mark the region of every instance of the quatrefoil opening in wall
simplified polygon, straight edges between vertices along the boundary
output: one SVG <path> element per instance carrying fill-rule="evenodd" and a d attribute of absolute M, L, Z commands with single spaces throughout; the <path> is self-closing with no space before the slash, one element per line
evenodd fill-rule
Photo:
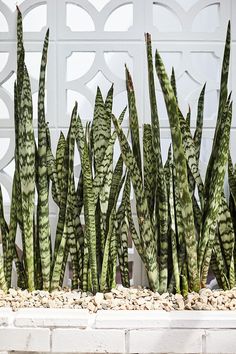
<path fill-rule="evenodd" d="M 51 39 L 54 32 L 54 22 L 49 16 L 48 11 L 48 7 L 50 3 L 46 0 L 17 0 L 19 1 L 11 0 L 0 0 L 0 39 L 4 39 L 15 40 L 16 34 L 16 5 L 19 6 L 23 16 L 24 38 L 26 40 L 43 40 L 47 26 L 47 24 L 50 24 L 51 36 L 50 34 Z"/>
<path fill-rule="evenodd" d="M 159 33 L 159 39 L 165 39 L 174 35 L 174 37 L 179 39 L 181 38 L 185 40 L 204 39 L 208 38 L 223 39 L 225 34 L 223 30 L 227 25 L 227 20 L 231 15 L 227 12 L 230 7 L 223 6 L 222 1 L 229 1 L 227 0 L 158 0 L 153 2 L 152 15 L 153 13 L 153 26 L 149 29 L 154 35 L 154 40 Z"/>
<path fill-rule="evenodd" d="M 130 52 L 128 43 L 120 45 L 120 49 L 116 45 L 116 49 L 109 43 L 102 48 L 98 43 L 88 43 L 80 44 L 76 43 L 75 45 L 67 44 L 62 44 L 59 49 L 58 55 L 59 67 L 66 67 L 65 72 L 59 70 L 58 74 L 59 86 L 60 103 L 59 115 L 59 127 L 67 127 L 70 117 L 70 113 L 75 101 L 78 101 L 79 109 L 79 113 L 83 121 L 87 121 L 92 119 L 94 102 L 97 89 L 99 85 L 104 98 L 112 84 L 114 83 L 114 92 L 113 111 L 115 115 L 119 115 L 122 111 L 127 103 L 127 98 L 125 82 L 125 64 L 127 65 L 131 73 L 134 74 L 134 65 L 133 58 L 138 55 L 137 48 L 133 48 Z M 140 89 L 138 89 L 137 96 L 139 93 Z M 124 124 L 128 121 L 124 120 Z"/>
<path fill-rule="evenodd" d="M 125 34 L 129 33 L 133 33 L 134 28 L 133 24 L 134 10 L 134 0 L 65 0 L 61 0 L 59 6 L 62 12 L 66 13 L 65 18 L 61 16 L 58 17 L 58 23 L 59 37 L 64 38 L 92 39 L 107 38 L 114 39 L 114 34 L 120 38 L 125 38 Z"/>

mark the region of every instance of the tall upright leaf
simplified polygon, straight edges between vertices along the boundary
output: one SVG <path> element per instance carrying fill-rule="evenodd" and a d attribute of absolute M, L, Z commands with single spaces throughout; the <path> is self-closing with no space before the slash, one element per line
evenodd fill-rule
<path fill-rule="evenodd" d="M 200 285 L 199 281 L 197 261 L 197 252 L 195 236 L 194 222 L 192 205 L 188 185 L 187 172 L 186 159 L 185 159 L 179 120 L 178 113 L 178 107 L 173 89 L 172 87 L 160 56 L 158 52 L 156 52 L 156 70 L 162 89 L 165 101 L 169 119 L 173 146 L 173 155 L 177 176 L 177 181 L 180 191 L 180 200 L 183 218 L 185 221 L 185 239 L 187 256 L 189 277 L 190 289 L 197 291 Z"/>
<path fill-rule="evenodd" d="M 48 44 L 49 38 L 49 30 L 48 30 L 45 37 L 44 45 L 42 55 L 40 73 L 39 83 L 38 106 L 38 167 L 38 206 L 37 217 L 38 215 L 37 223 L 39 239 L 39 243 L 43 282 L 43 290 L 49 290 L 50 286 L 50 273 L 51 251 L 51 240 L 49 220 L 49 189 L 47 171 L 47 136 L 46 132 L 45 109 L 45 83 L 47 59 Z"/>

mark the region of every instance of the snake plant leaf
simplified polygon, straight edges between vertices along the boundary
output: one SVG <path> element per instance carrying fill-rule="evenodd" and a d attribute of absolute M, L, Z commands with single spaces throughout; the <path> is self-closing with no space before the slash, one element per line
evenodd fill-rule
<path fill-rule="evenodd" d="M 95 166 L 95 170 L 99 166 L 104 156 L 108 142 L 110 138 L 111 134 L 111 115 L 107 114 L 105 104 L 99 87 L 98 86 L 95 100 L 94 117 L 92 125 L 92 135 L 94 154 Z M 109 100 L 111 99 L 109 93 L 109 97 L 107 103 L 109 108 Z"/>
<path fill-rule="evenodd" d="M 122 174 L 122 169 L 120 172 L 121 163 L 119 159 L 119 163 L 117 169 L 119 181 L 113 179 L 113 187 L 118 187 L 114 190 L 114 200 L 112 208 L 107 220 L 106 237 L 105 247 L 104 252 L 101 272 L 100 287 L 101 291 L 104 291 L 109 288 L 114 287 L 115 283 L 116 274 L 117 252 L 117 237 L 115 224 L 116 220 L 116 206 L 119 194 L 124 181 L 124 179 L 121 180 Z"/>
<path fill-rule="evenodd" d="M 121 278 L 122 285 L 125 287 L 129 287 L 130 285 L 129 281 L 128 260 L 128 243 L 129 229 L 129 225 L 126 219 L 125 215 L 125 211 L 124 209 L 124 214 L 122 213 L 118 210 L 117 215 L 118 222 L 117 229 L 117 247 L 119 266 Z"/>
<path fill-rule="evenodd" d="M 203 213 L 199 205 L 195 196 L 194 194 L 192 197 L 193 207 L 194 217 L 194 221 L 197 235 L 200 235 L 201 229 L 201 225 L 202 221 Z"/>
<path fill-rule="evenodd" d="M 24 75 L 24 65 L 25 53 L 23 41 L 23 32 L 22 17 L 21 10 L 20 12 L 18 5 L 17 7 L 17 99 L 18 105 L 17 107 L 18 115 L 20 115 L 20 105 L 22 89 L 23 85 Z"/>
<path fill-rule="evenodd" d="M 189 125 L 186 122 L 179 109 L 179 117 L 180 127 L 182 134 L 182 140 L 184 151 L 188 166 L 193 177 L 198 187 L 198 191 L 202 209 L 203 209 L 204 205 L 204 187 L 200 174 L 198 167 L 198 163 L 196 159 L 196 155 L 195 146 L 191 133 Z"/>
<path fill-rule="evenodd" d="M 224 291 L 230 289 L 230 285 L 227 276 L 227 271 L 223 257 L 219 240 L 218 235 L 216 235 L 214 242 L 213 252 L 214 252 L 215 257 L 217 265 L 217 267 L 219 271 L 219 275 L 221 280 L 221 283 Z"/>
<path fill-rule="evenodd" d="M 33 119 L 31 90 L 29 76 L 26 67 L 24 69 L 24 76 L 22 89 L 21 106 L 21 122 L 19 125 L 19 169 L 22 198 L 22 212 L 24 235 L 26 263 L 28 282 L 28 287 L 30 291 L 34 291 L 34 252 L 33 235 L 34 225 L 33 221 L 34 211 L 35 185 L 35 148 L 34 133 L 32 121 Z"/>
<path fill-rule="evenodd" d="M 100 287 L 101 291 L 105 291 L 109 288 L 107 279 L 108 265 L 109 259 L 109 255 L 111 244 L 112 234 L 114 231 L 114 217 L 115 217 L 114 213 L 114 209 L 113 209 L 109 219 L 109 223 L 107 236 L 106 239 L 104 252 L 102 264 L 101 276 L 100 283 Z"/>
<path fill-rule="evenodd" d="M 196 161 L 199 162 L 200 153 L 201 147 L 202 136 L 203 122 L 204 111 L 204 107 L 205 91 L 206 85 L 205 83 L 201 91 L 198 102 L 197 115 L 196 128 L 193 139 L 195 144 Z"/>
<path fill-rule="evenodd" d="M 13 181 L 11 199 L 10 216 L 9 231 L 8 238 L 7 259 L 7 265 L 6 278 L 8 286 L 9 287 L 11 287 L 12 265 L 13 261 L 15 252 L 15 242 L 17 226 L 17 213 L 16 200 L 17 202 L 16 193 L 16 176 L 14 173 Z"/>
<path fill-rule="evenodd" d="M 221 200 L 221 197 L 228 158 L 229 147 L 230 131 L 232 115 L 232 103 L 229 105 L 227 101 L 224 111 L 223 116 L 220 120 L 220 124 L 218 127 L 216 136 L 217 144 L 213 144 L 213 149 L 211 155 L 215 157 L 209 160 L 214 162 L 212 166 L 211 179 L 209 185 L 209 190 L 205 190 L 206 202 L 204 210 L 204 218 L 202 228 L 201 239 L 200 239 L 198 251 L 199 263 L 201 271 L 202 284 L 204 285 L 205 283 L 209 266 L 211 257 L 212 247 L 214 240 L 216 220 Z M 209 241 L 209 247 L 207 245 Z"/>
<path fill-rule="evenodd" d="M 111 185 L 112 184 L 113 168 L 113 152 L 111 156 L 111 160 L 110 164 L 107 169 L 107 173 L 104 176 L 103 181 L 103 185 L 99 194 L 99 201 L 100 199 L 102 217 L 104 221 L 105 222 L 108 205 L 109 198 Z"/>
<path fill-rule="evenodd" d="M 152 137 L 152 132 L 151 125 L 149 124 L 144 124 L 143 131 L 143 161 L 144 175 L 143 173 L 144 179 L 144 187 L 146 195 L 148 202 L 150 216 L 152 216 L 154 211 L 155 195 L 154 190 L 155 192 L 156 184 L 156 173 L 157 175 L 155 160 L 155 156 L 153 148 Z"/>
<path fill-rule="evenodd" d="M 79 270 L 78 249 L 78 245 L 76 237 L 76 233 L 78 226 L 79 228 L 80 220 L 75 213 L 77 207 L 75 204 L 75 197 L 76 193 L 75 189 L 74 172 L 74 151 L 76 131 L 76 114 L 74 114 L 72 122 L 69 131 L 67 139 L 69 146 L 68 167 L 69 171 L 68 182 L 68 198 L 67 196 L 68 218 L 67 222 L 68 224 L 68 249 L 71 256 L 72 270 L 72 288 L 74 289 L 78 288 Z"/>
<path fill-rule="evenodd" d="M 63 175 L 62 173 L 64 160 L 66 145 L 66 140 L 64 135 L 61 131 L 60 134 L 60 136 L 58 142 L 56 150 L 56 161 L 55 159 L 57 176 L 58 182 L 58 186 L 59 192 L 61 195 L 62 183 Z M 56 186 L 55 184 L 55 188 L 56 190 Z"/>
<path fill-rule="evenodd" d="M 25 54 L 23 42 L 23 35 L 22 18 L 22 14 L 17 6 L 17 79 L 14 84 L 14 110 L 15 132 L 15 164 L 16 168 L 15 172 L 16 178 L 16 184 L 17 194 L 16 192 L 17 200 L 17 221 L 19 224 L 22 234 L 22 239 L 24 243 L 23 230 L 22 210 L 21 189 L 19 171 L 19 125 L 21 114 L 21 103 L 22 89 L 24 74 L 24 62 Z"/>
<path fill-rule="evenodd" d="M 180 293 L 180 276 L 178 260 L 178 254 L 177 241 L 176 237 L 177 233 L 175 221 L 175 214 L 174 197 L 174 193 L 173 172 L 173 167 L 171 162 L 170 161 L 169 167 L 169 172 L 170 176 L 169 183 L 169 222 L 171 241 L 172 257 L 173 269 L 173 273 L 175 281 L 175 289 L 177 293 Z M 171 152 L 170 154 L 170 159 L 171 161 Z"/>
<path fill-rule="evenodd" d="M 116 230 L 114 226 L 113 225 L 113 230 L 111 238 L 110 251 L 110 257 L 111 261 L 109 263 L 109 276 L 108 281 L 109 289 L 115 288 L 116 286 L 116 282 L 117 264 L 117 243 Z M 111 222 L 115 223 L 115 219 L 114 221 L 112 217 L 111 219 Z M 114 209 L 114 211 L 114 217 L 116 214 Z M 111 216 L 113 214 L 113 210 L 112 212 Z"/>
<path fill-rule="evenodd" d="M 114 88 L 114 84 L 112 84 L 107 94 L 107 96 L 105 100 L 105 107 L 106 113 L 108 116 L 109 118 L 109 115 L 111 120 L 111 118 L 113 103 Z"/>
<path fill-rule="evenodd" d="M 99 161 L 102 163 L 106 155 L 107 148 L 109 144 L 111 136 L 111 119 L 113 100 L 113 84 L 108 92 L 104 105 L 102 114 L 96 116 L 96 114 L 94 115 L 93 126 L 92 133 L 93 131 L 93 140 L 94 146 L 99 145 L 102 149 Z M 100 223 L 101 231 L 101 236 L 102 246 L 104 243 L 104 238 L 106 219 L 106 211 L 107 213 L 109 195 L 112 181 L 113 169 L 113 161 L 112 163 L 113 155 L 113 149 L 111 149 L 110 159 L 110 163 L 103 178 L 103 185 L 102 185 L 99 193 L 99 197 L 101 217 Z M 96 176 L 97 168 L 98 164 L 96 164 L 96 151 L 95 154 L 95 174 Z M 102 129 L 102 133 L 98 134 L 98 128 Z M 97 143 L 95 139 L 100 139 Z M 100 94 L 97 94 L 98 99 Z M 96 111 L 96 104 L 95 106 L 95 113 Z M 99 172 L 102 170 L 99 168 Z M 96 119 L 97 121 L 97 127 L 96 124 Z M 100 95 L 101 98 L 101 92 Z"/>
<path fill-rule="evenodd" d="M 114 144 L 116 140 L 117 136 L 117 135 L 116 131 L 114 131 L 111 136 L 107 145 L 107 146 L 103 159 L 100 164 L 97 168 L 95 177 L 93 181 L 93 185 L 95 202 L 96 202 L 99 195 L 102 187 L 104 183 L 104 178 L 108 170 L 108 169 L 111 165 L 112 161 Z M 121 124 L 123 120 L 126 111 L 126 107 L 122 112 L 119 118 L 119 123 Z"/>
<path fill-rule="evenodd" d="M 47 59 L 48 44 L 49 38 L 49 30 L 48 30 L 45 37 L 41 63 L 39 83 L 38 106 L 38 162 L 38 209 L 37 213 L 38 217 L 37 223 L 39 239 L 39 246 L 42 270 L 43 290 L 49 290 L 50 286 L 50 272 L 51 250 L 51 243 L 49 217 L 49 204 L 47 168 L 47 140 L 45 116 L 45 83 Z"/>
<path fill-rule="evenodd" d="M 3 202 L 2 189 L 0 184 L 0 227 L 1 237 L 2 243 L 3 255 L 4 271 L 6 275 L 7 273 L 7 260 L 6 255 L 7 257 L 8 243 L 8 238 L 9 230 L 8 225 L 5 219 L 4 213 Z"/>
<path fill-rule="evenodd" d="M 51 290 L 55 290 L 60 286 L 60 282 L 62 269 L 63 261 L 68 239 L 69 225 L 68 226 L 70 211 L 73 206 L 72 198 L 70 193 L 71 191 L 71 180 L 73 172 L 73 156 L 74 152 L 75 132 L 76 126 L 77 106 L 76 102 L 74 108 L 72 112 L 70 126 L 66 142 L 65 154 L 63 163 L 62 172 L 61 196 L 59 215 L 57 226 L 55 243 L 54 250 L 54 258 L 52 266 Z"/>
<path fill-rule="evenodd" d="M 131 209 L 128 210 L 127 205 L 130 205 L 130 178 L 128 172 L 125 176 L 125 183 L 121 202 L 117 212 L 117 221 L 116 225 L 117 237 L 117 248 L 119 264 L 122 284 L 125 287 L 129 287 L 129 279 L 128 258 L 128 248 L 129 226 L 129 221 L 127 215 L 127 211 L 131 213 Z M 132 219 L 132 214 L 131 217 Z"/>
<path fill-rule="evenodd" d="M 160 287 L 159 291 L 164 293 L 167 289 L 167 274 L 168 252 L 168 243 L 167 239 L 168 223 L 168 206 L 166 186 L 165 176 L 163 166 L 161 152 L 160 135 L 159 120 L 158 116 L 157 107 L 154 78 L 153 69 L 152 47 L 151 42 L 151 38 L 150 34 L 146 34 L 146 47 L 148 67 L 148 72 L 149 94 L 151 113 L 152 137 L 152 141 L 154 154 L 154 158 L 153 163 L 156 162 L 156 187 L 152 193 L 155 197 L 156 213 L 157 230 L 157 234 L 156 238 L 160 238 L 157 244 L 160 243 Z M 151 217 L 153 213 L 150 211 Z"/>
<path fill-rule="evenodd" d="M 223 290 L 223 285 L 222 283 L 221 276 L 218 266 L 217 261 L 215 256 L 215 252 L 213 248 L 212 255 L 210 265 L 210 267 L 217 281 L 217 283 L 221 290 L 222 288 Z"/>
<path fill-rule="evenodd" d="M 98 290 L 97 267 L 96 258 L 96 233 L 95 212 L 94 195 L 92 187 L 92 171 L 91 173 L 88 157 L 88 150 L 86 142 L 85 147 L 82 158 L 83 160 L 83 167 L 84 189 L 84 206 L 85 222 L 86 228 L 85 230 L 86 236 L 89 241 L 89 254 L 92 278 L 93 291 L 95 294 Z"/>
<path fill-rule="evenodd" d="M 51 150 L 51 149 L 48 145 L 47 147 L 47 174 L 52 183 L 52 195 L 53 199 L 58 206 L 60 205 L 60 192 L 58 178 L 56 167 L 56 162 Z"/>
<path fill-rule="evenodd" d="M 191 123 L 191 110 L 190 105 L 188 111 L 186 118 L 186 124 L 190 129 Z"/>
<path fill-rule="evenodd" d="M 124 198 L 124 201 L 120 206 L 118 210 L 117 215 L 118 220 L 119 220 L 119 216 L 120 208 L 125 209 L 124 212 L 126 212 L 127 217 L 129 226 L 129 231 L 132 238 L 132 240 L 144 264 L 145 264 L 146 260 L 145 255 L 145 249 L 143 239 L 141 238 L 139 233 L 137 232 L 136 227 L 134 223 L 133 218 L 131 207 L 130 197 L 124 197 L 129 194 L 130 196 L 130 185 L 131 181 L 129 172 L 128 171 L 126 178 L 123 195 L 122 202 Z M 158 264 L 157 262 L 157 266 L 158 268 Z"/>
<path fill-rule="evenodd" d="M 182 277 L 182 269 L 185 262 L 186 264 L 186 249 L 184 233 L 185 232 L 184 227 L 184 222 L 182 214 L 182 210 L 180 200 L 180 193 L 179 186 L 177 182 L 176 173 L 176 168 L 172 159 L 171 161 L 172 165 L 173 180 L 173 184 L 174 206 L 175 211 L 176 227 L 176 234 L 178 246 L 178 255 L 179 271 Z"/>
<path fill-rule="evenodd" d="M 227 272 L 227 277 L 229 280 L 230 288 L 234 287 L 235 283 L 234 255 L 235 238 L 233 225 L 229 209 L 227 203 L 226 198 L 222 192 L 221 204 L 220 204 L 218 220 L 218 226 L 219 238 L 221 246 L 222 254 L 224 258 L 226 266 Z"/>
<path fill-rule="evenodd" d="M 174 67 L 172 67 L 171 76 L 171 80 L 170 78 L 171 84 L 171 85 L 173 89 L 175 96 L 177 104 L 178 102 L 177 90 L 176 79 Z"/>
<path fill-rule="evenodd" d="M 141 174 L 140 174 L 138 165 L 126 138 L 124 133 L 120 127 L 119 124 L 114 116 L 112 116 L 114 125 L 117 133 L 120 145 L 123 160 L 130 174 L 136 198 L 137 212 L 140 234 L 145 250 L 147 262 L 145 264 L 148 276 L 150 286 L 153 290 L 157 290 L 159 286 L 158 282 L 158 278 L 156 254 L 156 247 L 153 228 L 148 208 L 148 204 L 143 187 Z"/>
<path fill-rule="evenodd" d="M 59 285 L 62 286 L 66 264 L 69 253 L 71 254 L 73 273 L 72 284 L 74 289 L 78 287 L 78 265 L 77 242 L 75 238 L 75 229 L 74 224 L 75 220 L 73 215 L 74 209 L 74 204 L 75 190 L 73 169 L 74 165 L 74 150 L 76 127 L 77 104 L 76 103 L 72 113 L 71 123 L 66 141 L 65 151 L 62 169 L 62 179 L 61 200 L 59 218 L 57 229 L 55 248 L 55 263 L 53 269 L 53 273 L 51 285 L 55 290 Z"/>
<path fill-rule="evenodd" d="M 68 218 L 68 246 L 71 257 L 72 269 L 72 289 L 78 289 L 79 269 L 79 264 L 78 253 L 77 244 L 75 236 L 75 226 L 73 221 L 73 217 L 72 213 L 69 213 Z"/>
<path fill-rule="evenodd" d="M 122 178 L 123 164 L 122 158 L 119 158 L 113 175 L 111 192 L 110 205 L 111 209 L 109 214 L 107 213 L 106 238 L 105 248 L 104 253 L 102 265 L 101 276 L 100 287 L 102 291 L 111 288 L 115 286 L 116 272 L 117 255 L 118 247 L 117 243 L 116 216 L 116 206 L 119 194 L 124 182 L 124 178 Z"/>
<path fill-rule="evenodd" d="M 230 21 L 229 21 L 227 30 L 225 46 L 224 50 L 224 54 L 221 73 L 220 94 L 218 111 L 217 120 L 214 136 L 212 151 L 213 152 L 210 157 L 206 173 L 205 182 L 205 188 L 207 192 L 209 189 L 209 185 L 211 182 L 213 171 L 213 166 L 215 158 L 216 145 L 218 145 L 218 140 L 217 140 L 219 133 L 219 129 L 221 125 L 221 121 L 224 117 L 224 113 L 225 105 L 227 101 L 228 91 L 227 87 L 228 83 L 229 68 L 230 54 L 231 29 Z"/>
<path fill-rule="evenodd" d="M 127 66 L 125 66 L 126 80 L 126 85 L 128 102 L 129 114 L 129 122 L 131 134 L 132 150 L 138 166 L 141 176 L 142 174 L 142 163 L 141 158 L 140 143 L 139 132 L 138 115 L 137 111 L 135 93 L 132 78 L 128 70 Z"/>
<path fill-rule="evenodd" d="M 233 165 L 231 155 L 229 150 L 228 163 L 228 180 L 230 191 L 232 195 L 235 205 L 236 203 L 236 176 Z"/>
<path fill-rule="evenodd" d="M 83 192 L 84 204 L 85 230 L 85 237 L 89 253 L 89 261 L 91 269 L 92 283 L 92 290 L 95 294 L 99 290 L 98 287 L 97 262 L 96 257 L 96 219 L 95 214 L 96 210 L 95 205 L 95 197 L 94 193 L 91 167 L 89 157 L 88 145 L 85 139 L 82 123 L 80 118 L 78 115 L 77 122 L 77 129 L 76 140 L 78 148 L 80 152 L 82 166 L 83 180 Z M 87 287 L 88 275 L 84 271 L 83 278 L 83 289 Z"/>
<path fill-rule="evenodd" d="M 179 109 L 176 100 L 171 84 L 167 75 L 161 58 L 158 52 L 156 50 L 156 70 L 162 89 L 165 101 L 169 119 L 173 146 L 173 155 L 177 177 L 177 181 L 180 191 L 180 203 L 182 210 L 182 215 L 185 222 L 185 238 L 187 257 L 190 289 L 197 291 L 200 285 L 198 272 L 197 257 L 197 251 L 195 235 L 194 221 L 191 197 L 189 191 L 187 173 L 187 169 L 183 146 L 182 137 L 178 113 Z"/>
<path fill-rule="evenodd" d="M 121 155 L 120 155 L 115 167 L 114 172 L 112 177 L 112 181 L 110 191 L 108 203 L 108 206 L 106 215 L 107 221 L 111 213 L 111 211 L 115 205 L 115 204 L 117 200 L 116 196 L 117 194 L 117 190 L 121 181 L 123 172 L 123 160 Z"/>
<path fill-rule="evenodd" d="M 153 142 L 153 149 L 156 156 L 157 160 L 159 160 L 158 165 L 162 165 L 161 147 L 160 140 L 160 130 L 158 114 L 155 88 L 155 84 L 153 70 L 153 64 L 152 49 L 151 36 L 148 32 L 145 36 L 146 44 L 147 61 L 148 65 L 148 77 L 149 91 L 149 95 L 151 114 L 152 133 L 153 139 L 152 144 Z"/>
<path fill-rule="evenodd" d="M 7 293 L 8 289 L 6 280 L 4 270 L 4 263 L 3 258 L 4 257 L 0 256 L 0 289 L 4 291 L 4 293 Z"/>

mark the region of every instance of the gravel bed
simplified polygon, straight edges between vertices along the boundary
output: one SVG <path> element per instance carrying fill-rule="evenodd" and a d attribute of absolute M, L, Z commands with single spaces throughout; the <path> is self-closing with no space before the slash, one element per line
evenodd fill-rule
<path fill-rule="evenodd" d="M 11 307 L 14 311 L 20 308 L 64 308 L 87 309 L 91 312 L 95 312 L 98 310 L 161 310 L 167 311 L 180 310 L 236 310 L 236 288 L 227 291 L 219 290 L 212 290 L 207 288 L 201 289 L 200 293 L 189 293 L 185 298 L 179 294 L 171 294 L 167 293 L 161 294 L 153 292 L 148 289 L 139 287 L 137 288 L 126 288 L 119 286 L 106 293 L 98 293 L 94 296 L 90 293 L 82 292 L 78 290 L 63 289 L 50 293 L 46 291 L 37 290 L 30 293 L 26 290 L 14 289 L 10 289 L 6 295 L 0 289 L 0 307 Z"/>

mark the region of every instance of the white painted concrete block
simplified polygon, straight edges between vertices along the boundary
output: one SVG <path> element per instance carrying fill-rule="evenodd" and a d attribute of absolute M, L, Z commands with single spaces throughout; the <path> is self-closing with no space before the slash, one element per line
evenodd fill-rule
<path fill-rule="evenodd" d="M 21 309 L 16 312 L 15 316 L 14 325 L 17 327 L 67 327 L 86 328 L 88 325 L 89 318 L 91 322 L 91 316 L 87 310 L 65 309 L 41 309 L 34 308 L 36 309 Z"/>
<path fill-rule="evenodd" d="M 100 310 L 97 314 L 95 322 L 95 328 L 123 328 L 127 329 L 131 328 L 135 329 L 144 328 L 193 328 L 193 329 L 198 328 L 200 329 L 205 328 L 236 328 L 236 312 L 224 311 L 175 311 L 171 312 L 159 311 L 104 311 Z"/>
<path fill-rule="evenodd" d="M 206 333 L 206 353 L 212 353 L 210 354 L 218 353 L 216 354 L 223 353 L 236 353 L 236 331 L 228 329 L 226 330 L 220 329 L 222 330 L 207 330 Z"/>
<path fill-rule="evenodd" d="M 202 338 L 205 332 L 200 330 L 171 329 L 173 330 L 165 329 L 158 329 L 154 330 L 131 330 L 129 336 L 129 353 L 195 353 L 202 353 Z"/>
<path fill-rule="evenodd" d="M 0 351 L 31 351 L 46 352 L 50 351 L 50 329 L 41 329 L 11 328 L 0 328 Z"/>
<path fill-rule="evenodd" d="M 86 330 L 76 329 L 55 329 L 52 333 L 52 352 L 65 353 L 90 353 L 125 353 L 125 331 L 119 330 L 98 330 L 90 329 Z"/>
<path fill-rule="evenodd" d="M 9 308 L 0 308 L 0 326 L 6 326 L 8 325 L 10 320 L 10 316 L 12 315 L 12 310 Z"/>
<path fill-rule="evenodd" d="M 169 327 L 170 323 L 170 313 L 163 311 L 113 311 L 111 310 L 107 311 L 103 310 L 99 310 L 96 317 L 95 324 L 95 328 L 114 328 L 121 329 L 123 328 L 127 329 L 132 328 L 142 328 Z"/>
<path fill-rule="evenodd" d="M 176 311 L 168 313 L 170 322 L 169 324 L 169 328 L 190 328 L 194 329 L 197 328 L 202 329 L 213 328 L 211 329 L 218 328 L 236 328 L 236 312 L 232 311 Z"/>

